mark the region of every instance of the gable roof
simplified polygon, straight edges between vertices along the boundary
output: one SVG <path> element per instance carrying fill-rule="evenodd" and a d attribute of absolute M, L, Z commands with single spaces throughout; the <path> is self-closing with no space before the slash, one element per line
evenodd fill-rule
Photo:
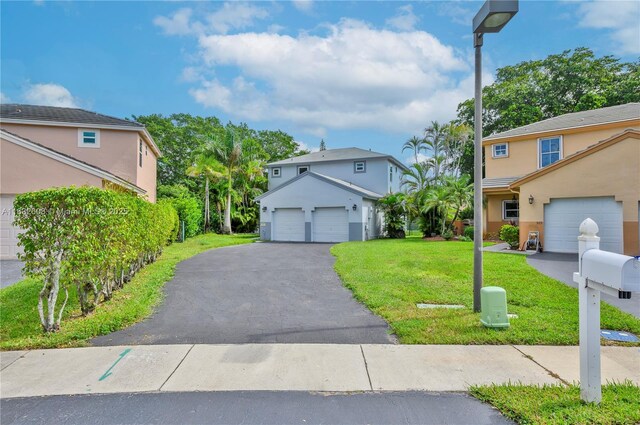
<path fill-rule="evenodd" d="M 93 165 L 70 156 L 8 131 L 4 129 L 0 128 L 0 135 L 4 140 L 32 151 L 40 154 L 57 161 L 95 176 L 111 182 L 140 194 L 146 194 L 145 190 L 130 182 L 107 171 Z"/>
<path fill-rule="evenodd" d="M 0 122 L 37 125 L 68 126 L 78 127 L 89 126 L 97 128 L 111 128 L 121 130 L 127 130 L 140 132 L 144 135 L 146 140 L 150 147 L 158 158 L 162 154 L 144 125 L 135 121 L 122 119 L 78 108 L 57 107 L 21 104 L 0 104 Z"/>
<path fill-rule="evenodd" d="M 264 193 L 256 198 L 254 199 L 258 201 L 269 195 L 274 193 L 283 188 L 288 186 L 297 181 L 307 177 L 312 177 L 324 182 L 367 198 L 376 200 L 382 198 L 384 195 L 374 192 L 340 179 L 324 175 L 310 171 L 307 171 L 291 179 L 272 190 Z"/>
<path fill-rule="evenodd" d="M 484 138 L 483 142 L 493 141 L 502 139 L 555 131 L 574 129 L 612 123 L 624 122 L 634 120 L 640 120 L 640 103 L 629 103 L 627 104 L 566 114 L 544 120 L 492 135 Z"/>
<path fill-rule="evenodd" d="M 537 178 L 589 155 L 593 154 L 614 144 L 627 139 L 631 138 L 640 140 L 640 130 L 628 129 L 624 131 L 599 142 L 584 149 L 568 156 L 545 167 L 528 174 L 512 182 L 509 186 L 509 188 L 515 188 L 521 185 Z"/>
<path fill-rule="evenodd" d="M 16 104 L 2 104 L 0 107 L 0 118 L 27 120 L 60 122 L 90 124 L 96 124 L 122 126 L 144 128 L 144 125 L 134 121 L 126 120 L 78 108 L 57 107 L 36 105 Z"/>
<path fill-rule="evenodd" d="M 515 176 L 511 177 L 489 178 L 484 178 L 482 181 L 482 186 L 483 190 L 488 189 L 493 189 L 508 188 L 511 183 L 521 178 L 523 176 Z"/>
<path fill-rule="evenodd" d="M 278 161 L 267 164 L 269 166 L 276 166 L 294 164 L 305 164 L 321 162 L 351 160 L 364 160 L 372 158 L 379 158 L 388 159 L 405 170 L 406 166 L 392 156 L 391 155 L 375 152 L 354 147 L 348 148 L 329 149 L 322 151 L 315 152 Z"/>

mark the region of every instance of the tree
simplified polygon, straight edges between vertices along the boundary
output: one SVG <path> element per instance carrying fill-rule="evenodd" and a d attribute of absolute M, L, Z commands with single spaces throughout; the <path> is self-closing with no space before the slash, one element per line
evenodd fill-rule
<path fill-rule="evenodd" d="M 425 148 L 432 154 L 428 161 L 432 165 L 434 172 L 434 177 L 436 181 L 440 178 L 440 173 L 442 169 L 446 164 L 447 157 L 444 154 L 447 135 L 447 126 L 441 124 L 436 121 L 432 121 L 431 125 L 424 130 L 425 134 L 424 141 Z"/>
<path fill-rule="evenodd" d="M 625 63 L 612 56 L 596 57 L 592 50 L 582 47 L 549 56 L 545 59 L 528 61 L 498 69 L 495 82 L 483 88 L 483 135 L 486 136 L 563 114 L 640 101 L 640 60 L 630 63 Z M 472 126 L 474 114 L 474 99 L 469 99 L 458 105 L 458 121 Z"/>
<path fill-rule="evenodd" d="M 419 154 L 426 148 L 424 139 L 414 136 L 405 142 L 402 148 L 402 152 L 409 150 L 413 152 L 414 156 L 414 163 L 419 163 Z"/>
<path fill-rule="evenodd" d="M 454 215 L 451 221 L 452 223 L 456 221 L 460 213 L 472 203 L 473 197 L 473 185 L 467 175 L 458 178 L 450 176 L 445 179 L 445 188 L 449 195 L 450 207 L 454 210 Z"/>
<path fill-rule="evenodd" d="M 221 181 L 224 177 L 224 166 L 217 161 L 207 149 L 204 149 L 201 153 L 197 155 L 193 165 L 186 170 L 188 175 L 192 177 L 199 177 L 201 176 L 205 178 L 204 214 L 204 232 L 208 232 L 210 229 L 210 182 Z"/>
<path fill-rule="evenodd" d="M 323 139 L 322 138 L 320 143 L 319 150 L 321 151 L 325 151 L 326 149 L 326 145 Z"/>
<path fill-rule="evenodd" d="M 451 198 L 450 193 L 445 186 L 436 186 L 426 191 L 423 200 L 421 211 L 423 213 L 433 213 L 440 219 L 441 227 L 440 232 L 441 236 L 446 230 L 446 221 L 451 204 Z"/>
<path fill-rule="evenodd" d="M 405 224 L 406 208 L 406 204 L 405 195 L 402 193 L 391 193 L 378 200 L 378 204 L 380 208 L 384 213 L 384 227 L 387 237 L 392 238 L 405 238 L 405 233 L 404 228 Z"/>

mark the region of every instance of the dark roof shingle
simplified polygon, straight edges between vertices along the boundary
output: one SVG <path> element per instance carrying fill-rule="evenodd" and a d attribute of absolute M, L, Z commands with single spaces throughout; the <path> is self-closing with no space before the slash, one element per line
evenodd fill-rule
<path fill-rule="evenodd" d="M 58 107 L 20 104 L 0 104 L 0 119 L 11 119 L 33 121 L 44 121 L 70 123 L 91 124 L 113 126 L 121 126 L 137 128 L 144 128 L 144 125 L 137 122 L 109 116 L 77 108 Z"/>

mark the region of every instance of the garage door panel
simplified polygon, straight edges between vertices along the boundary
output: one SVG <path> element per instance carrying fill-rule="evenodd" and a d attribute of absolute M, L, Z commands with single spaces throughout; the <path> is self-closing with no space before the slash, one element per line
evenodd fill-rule
<path fill-rule="evenodd" d="M 544 247 L 546 251 L 555 252 L 578 253 L 578 245 L 579 225 L 587 218 L 592 218 L 599 226 L 600 245 L 601 249 L 614 252 L 621 253 L 623 248 L 622 205 L 612 197 L 599 197 L 595 198 L 576 198 L 554 199 L 544 208 Z"/>
<path fill-rule="evenodd" d="M 302 209 L 286 208 L 288 209 L 276 209 L 273 214 L 273 241 L 282 241 L 305 242 L 305 217 Z"/>
<path fill-rule="evenodd" d="M 13 202 L 15 199 L 15 195 L 0 195 L 0 258 L 5 259 L 13 259 L 17 258 L 17 254 L 23 250 L 18 245 L 18 236 L 21 231 L 19 228 L 13 225 L 14 214 L 13 207 Z"/>
<path fill-rule="evenodd" d="M 317 208 L 312 212 L 313 221 L 312 240 L 315 242 L 343 242 L 349 240 L 349 234 L 348 211 L 343 207 L 336 207 L 334 208 Z"/>

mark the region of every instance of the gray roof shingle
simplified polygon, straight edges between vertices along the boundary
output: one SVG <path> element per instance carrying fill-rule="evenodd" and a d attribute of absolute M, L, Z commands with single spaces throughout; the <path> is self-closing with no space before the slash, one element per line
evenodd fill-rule
<path fill-rule="evenodd" d="M 499 139 L 549 131 L 588 126 L 612 122 L 624 121 L 636 119 L 640 119 L 640 103 L 629 103 L 627 104 L 566 114 L 523 126 L 486 137 L 482 140 L 489 141 Z"/>
<path fill-rule="evenodd" d="M 70 123 L 91 124 L 113 126 L 121 126 L 137 128 L 144 128 L 144 125 L 134 121 L 126 120 L 97 113 L 77 108 L 58 107 L 20 104 L 0 104 L 0 119 L 10 119 L 34 121 L 44 121 Z"/>
<path fill-rule="evenodd" d="M 482 185 L 483 189 L 488 188 L 486 189 L 495 188 L 508 188 L 511 183 L 517 180 L 523 176 L 514 176 L 512 177 L 490 178 L 484 178 L 482 181 Z"/>
<path fill-rule="evenodd" d="M 374 158 L 387 158 L 403 168 L 404 170 L 406 167 L 402 163 L 390 155 L 371 151 L 354 147 L 349 148 L 329 149 L 286 159 L 267 164 L 270 166 L 275 166 L 293 164 L 305 164 L 317 162 L 332 161 L 365 159 Z"/>

